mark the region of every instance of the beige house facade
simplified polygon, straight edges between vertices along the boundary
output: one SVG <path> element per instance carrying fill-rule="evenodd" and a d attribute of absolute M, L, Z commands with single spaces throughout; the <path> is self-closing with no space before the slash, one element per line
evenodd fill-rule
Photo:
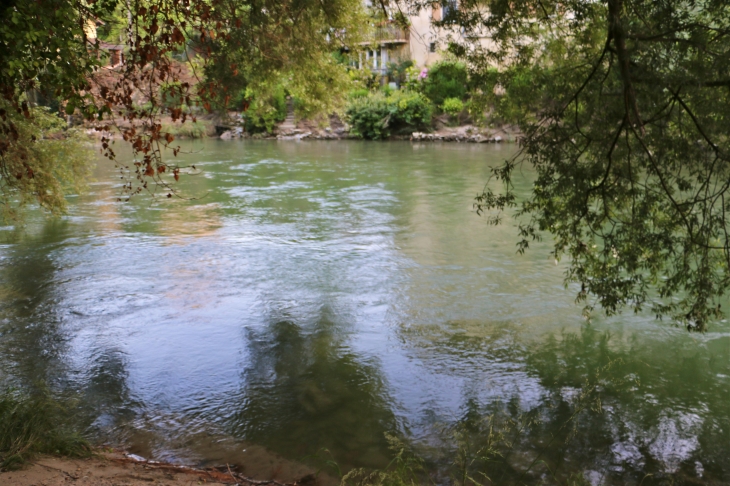
<path fill-rule="evenodd" d="M 409 27 L 401 27 L 391 21 L 386 21 L 374 27 L 373 39 L 361 44 L 362 49 L 359 55 L 359 67 L 369 69 L 382 75 L 386 74 L 388 63 L 410 60 L 419 68 L 426 67 L 442 58 L 442 54 L 439 47 L 445 45 L 447 34 L 432 24 L 434 20 L 440 20 L 442 12 L 442 7 L 435 5 L 419 11 L 417 15 L 409 16 Z"/>
<path fill-rule="evenodd" d="M 443 20 L 449 13 L 449 9 L 457 9 L 458 5 L 455 0 L 448 0 L 441 4 L 436 3 L 412 13 L 408 17 L 410 25 L 406 28 L 398 26 L 392 20 L 384 22 L 375 27 L 375 31 L 371 40 L 362 44 L 358 64 L 360 68 L 368 68 L 382 75 L 386 74 L 388 63 L 411 60 L 418 69 L 426 68 L 444 57 L 444 51 L 450 39 L 462 39 L 462 34 L 459 27 L 450 28 L 438 27 L 433 23 Z M 485 44 L 491 42 L 489 37 L 485 36 L 470 40 Z"/>
<path fill-rule="evenodd" d="M 443 49 L 448 41 L 449 34 L 454 35 L 454 32 L 450 32 L 445 29 L 434 26 L 432 22 L 442 20 L 444 16 L 444 7 L 438 4 L 435 4 L 430 7 L 420 10 L 417 15 L 413 15 L 409 17 L 410 25 L 409 33 L 410 43 L 409 49 L 410 53 L 410 58 L 418 68 L 425 68 L 438 61 L 443 57 Z"/>

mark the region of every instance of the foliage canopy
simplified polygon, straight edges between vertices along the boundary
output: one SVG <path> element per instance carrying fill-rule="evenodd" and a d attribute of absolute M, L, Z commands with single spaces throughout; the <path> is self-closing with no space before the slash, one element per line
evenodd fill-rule
<path fill-rule="evenodd" d="M 53 214 L 58 214 L 66 208 L 65 193 L 70 192 L 78 192 L 84 188 L 90 174 L 90 149 L 83 134 L 76 130 L 64 130 L 66 123 L 43 107 L 30 107 L 28 118 L 14 112 L 4 101 L 0 99 L 0 110 L 5 110 L 5 121 L 11 123 L 15 130 L 16 143 L 8 144 L 3 150 L 0 181 L 0 220 L 19 220 L 19 211 L 29 203 L 35 202 Z"/>
<path fill-rule="evenodd" d="M 516 206 L 521 219 L 519 250 L 523 251 L 545 231 L 554 235 L 554 257 L 570 257 L 565 281 L 581 284 L 578 300 L 593 298 L 610 314 L 628 305 L 637 311 L 649 304 L 658 316 L 671 315 L 693 330 L 705 330 L 709 321 L 722 316 L 719 302 L 730 286 L 730 191 L 730 5 L 720 0 L 607 0 L 596 2 L 580 0 L 464 0 L 455 18 L 449 20 L 463 28 L 464 36 L 454 37 L 449 49 L 467 62 L 483 98 L 494 100 L 504 119 L 519 123 L 524 133 L 519 155 L 494 171 L 494 177 L 506 184 L 503 192 L 488 186 L 477 199 L 477 208 L 497 224 L 502 210 Z M 531 197 L 518 203 L 510 185 L 513 172 L 523 162 L 533 166 L 537 174 Z M 472 40 L 488 33 L 492 42 L 480 43 Z"/>
<path fill-rule="evenodd" d="M 462 100 L 466 97 L 468 77 L 466 66 L 462 62 L 446 59 L 436 63 L 428 69 L 428 73 L 422 84 L 421 88 L 424 94 L 437 106 L 441 106 L 447 98 L 455 98 Z"/>
<path fill-rule="evenodd" d="M 162 147 L 170 147 L 175 155 L 181 149 L 173 144 L 175 135 L 163 127 L 160 116 L 167 115 L 174 121 L 196 120 L 199 109 L 225 108 L 231 97 L 251 86 L 264 97 L 273 93 L 283 83 L 288 91 L 309 102 L 300 110 L 309 113 L 328 109 L 342 93 L 348 74 L 330 53 L 358 39 L 363 9 L 359 0 L 183 0 L 175 3 L 162 0 L 38 0 L 31 2 L 9 0 L 0 4 L 0 95 L 3 100 L 0 110 L 0 186 L 22 193 L 26 178 L 34 178 L 36 171 L 15 171 L 11 158 L 26 144 L 36 139 L 22 140 L 16 114 L 30 121 L 33 111 L 27 94 L 39 91 L 51 95 L 68 115 L 78 114 L 104 132 L 115 126 L 134 149 L 134 164 L 119 164 L 127 195 L 162 188 L 171 198 L 175 182 L 185 169 L 162 159 Z M 96 36 L 96 24 L 103 24 L 99 32 L 113 42 L 122 42 L 124 64 L 105 67 L 104 43 Z M 115 158 L 110 138 L 101 138 L 104 155 Z"/>

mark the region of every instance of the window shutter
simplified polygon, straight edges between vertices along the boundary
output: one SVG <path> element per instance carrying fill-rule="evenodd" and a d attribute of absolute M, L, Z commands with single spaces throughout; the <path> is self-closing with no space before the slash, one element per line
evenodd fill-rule
<path fill-rule="evenodd" d="M 436 3 L 432 3 L 432 20 L 434 21 L 438 21 L 442 20 L 442 10 L 440 4 Z"/>

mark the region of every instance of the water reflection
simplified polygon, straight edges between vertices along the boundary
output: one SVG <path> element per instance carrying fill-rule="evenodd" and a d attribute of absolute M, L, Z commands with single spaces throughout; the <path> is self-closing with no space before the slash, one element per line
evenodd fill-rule
<path fill-rule="evenodd" d="M 378 467 L 388 460 L 384 432 L 395 429 L 395 418 L 388 400 L 387 388 L 376 361 L 358 356 L 348 345 L 341 328 L 348 328 L 331 309 L 324 307 L 310 315 L 296 319 L 274 316 L 264 328 L 248 331 L 250 360 L 244 371 L 240 390 L 235 402 L 229 403 L 231 433 L 268 446 L 275 450 L 290 450 L 299 458 L 327 449 L 342 463 Z"/>
<path fill-rule="evenodd" d="M 4 236 L 15 244 L 4 245 L 0 262 L 0 344 L 0 378 L 10 384 L 23 387 L 33 387 L 41 383 L 56 384 L 67 372 L 65 364 L 68 337 L 64 332 L 64 319 L 57 306 L 59 300 L 57 290 L 61 278 L 59 265 L 54 256 L 68 235 L 69 224 L 65 221 L 46 221 L 31 233 L 13 232 L 7 231 Z"/>
<path fill-rule="evenodd" d="M 577 389 L 593 375 L 598 383 L 603 413 L 595 414 L 593 420 L 576 420 L 577 437 L 584 436 L 584 443 L 560 452 L 563 457 L 575 457 L 582 450 L 582 463 L 589 465 L 592 461 L 596 470 L 605 470 L 618 480 L 639 480 L 649 472 L 660 478 L 663 473 L 677 473 L 680 478 L 703 477 L 708 481 L 728 482 L 727 464 L 723 464 L 730 453 L 728 434 L 730 430 L 730 394 L 723 378 L 728 372 L 730 338 L 726 336 L 709 337 L 705 342 L 692 342 L 680 331 L 671 339 L 660 340 L 635 336 L 614 336 L 587 326 L 578 334 L 568 334 L 549 340 L 531 355 L 529 363 L 553 395 L 553 399 L 569 400 L 571 391 Z M 591 450 L 604 451 L 592 459 Z"/>
<path fill-rule="evenodd" d="M 667 481 L 718 484 L 730 481 L 726 462 L 730 449 L 730 393 L 724 381 L 730 367 L 730 336 L 715 336 L 703 342 L 688 342 L 682 329 L 671 339 L 613 333 L 600 326 L 585 325 L 580 330 L 548 334 L 537 342 L 512 345 L 515 337 L 508 325 L 502 332 L 470 333 L 463 324 L 429 329 L 427 340 L 421 335 L 416 341 L 422 354 L 432 349 L 464 358 L 474 379 L 482 384 L 477 393 L 463 393 L 458 413 L 450 423 L 434 423 L 430 430 L 443 429 L 438 452 L 424 452 L 444 470 L 459 473 L 452 460 L 466 448 L 473 451 L 483 449 L 491 436 L 496 451 L 489 459 L 470 463 L 471 470 L 485 472 L 498 484 L 542 484 L 548 476 L 560 484 L 567 481 L 578 472 L 595 484 L 663 484 Z M 499 363 L 509 363 L 511 381 L 531 389 L 511 390 L 503 386 L 495 392 L 495 378 L 505 372 Z"/>
<path fill-rule="evenodd" d="M 502 435 L 501 456 L 484 464 L 498 483 L 564 480 L 579 471 L 596 483 L 650 483 L 672 475 L 683 480 L 728 481 L 730 340 L 722 323 L 713 335 L 693 336 L 643 316 L 627 315 L 586 325 L 562 281 L 564 270 L 549 259 L 546 243 L 521 258 L 515 255 L 513 222 L 488 228 L 472 213 L 472 198 L 508 149 L 475 145 L 229 142 L 207 141 L 181 161 L 202 168 L 201 175 L 181 178 L 181 189 L 203 200 L 140 198 L 118 206 L 111 168 L 101 165 L 90 194 L 74 199 L 69 217 L 54 222 L 32 216 L 24 236 L 0 231 L 0 368 L 4 380 L 25 386 L 41 380 L 78 395 L 90 432 L 152 458 L 207 464 L 237 463 L 252 475 L 297 479 L 312 470 L 298 464 L 327 449 L 342 468 L 385 466 L 390 458 L 384 433 L 397 432 L 429 458 L 442 479 L 455 469 L 452 463 L 466 436 L 475 447 L 489 436 L 489 419 Z M 529 190 L 530 173 L 515 182 L 518 192 Z"/>

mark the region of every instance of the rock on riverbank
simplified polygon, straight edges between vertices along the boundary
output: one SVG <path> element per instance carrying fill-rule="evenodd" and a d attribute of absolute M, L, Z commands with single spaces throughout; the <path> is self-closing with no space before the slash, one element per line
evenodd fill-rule
<path fill-rule="evenodd" d="M 520 131 L 512 127 L 502 127 L 495 129 L 488 129 L 470 126 L 459 126 L 439 129 L 429 133 L 421 132 L 414 132 L 410 134 L 392 136 L 391 140 L 402 140 L 438 142 L 489 143 L 516 142 L 520 135 Z M 358 138 L 353 136 L 345 128 L 333 129 L 329 127 L 321 128 L 303 125 L 301 127 L 269 135 L 261 134 L 250 135 L 241 128 L 237 127 L 224 131 L 219 137 L 224 140 L 243 139 L 253 138 L 258 139 L 299 140 L 333 140 Z"/>
<path fill-rule="evenodd" d="M 504 140 L 502 136 L 498 135 L 489 136 L 478 133 L 473 135 L 465 134 L 456 134 L 430 133 L 414 132 L 411 136 L 410 140 L 417 141 L 433 141 L 456 142 L 479 143 L 500 143 Z"/>

